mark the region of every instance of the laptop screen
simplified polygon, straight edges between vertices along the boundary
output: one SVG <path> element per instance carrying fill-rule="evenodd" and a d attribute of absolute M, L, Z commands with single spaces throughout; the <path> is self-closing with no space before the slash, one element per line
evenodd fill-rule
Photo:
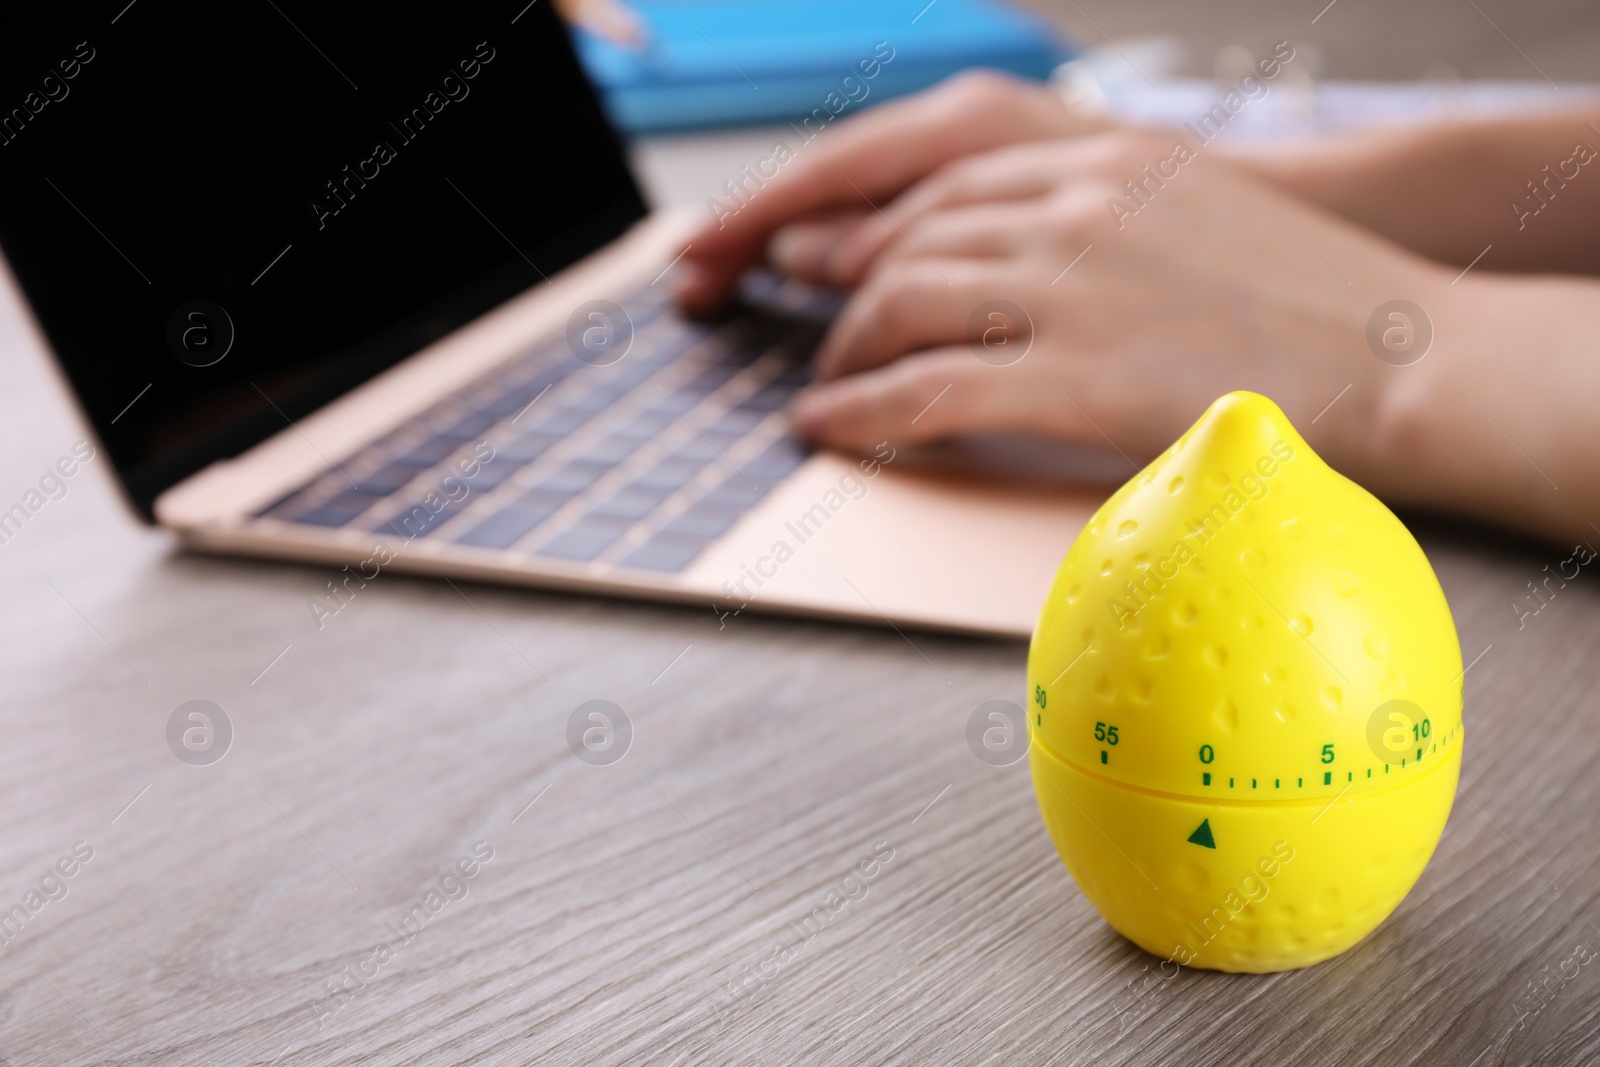
<path fill-rule="evenodd" d="M 236 454 L 618 235 L 646 212 L 624 154 L 549 2 L 311 4 L 298 0 L 216 4 L 189 0 L 114 0 L 104 3 L 27 5 L 9 14 L 0 42 L 0 246 L 135 506 L 148 517 L 158 493 L 219 458 Z"/>

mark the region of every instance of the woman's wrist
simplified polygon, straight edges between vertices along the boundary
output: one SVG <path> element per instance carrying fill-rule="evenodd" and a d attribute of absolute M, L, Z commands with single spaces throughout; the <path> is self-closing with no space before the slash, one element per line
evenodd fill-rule
<path fill-rule="evenodd" d="M 1292 141 L 1230 144 L 1219 148 L 1246 170 L 1420 255 L 1461 268 L 1494 249 L 1483 266 L 1493 270 L 1600 273 L 1600 183 L 1583 172 L 1600 166 L 1600 137 L 1578 109 L 1536 115 L 1365 129 Z"/>
<path fill-rule="evenodd" d="M 1218 149 L 1229 160 L 1258 179 L 1270 182 L 1348 221 L 1360 223 L 1374 215 L 1376 201 L 1404 192 L 1395 188 L 1395 176 L 1405 168 L 1405 157 L 1414 152 L 1410 137 L 1392 130 L 1370 129 L 1268 141 L 1219 142 Z"/>
<path fill-rule="evenodd" d="M 1380 494 L 1396 502 L 1459 512 L 1547 539 L 1600 538 L 1591 521 L 1600 521 L 1600 467 L 1588 440 L 1594 433 L 1593 399 L 1600 391 L 1600 284 L 1551 278 L 1531 279 L 1485 274 L 1435 286 L 1421 299 L 1435 336 L 1425 357 L 1413 365 L 1387 368 L 1381 431 L 1374 435 Z"/>

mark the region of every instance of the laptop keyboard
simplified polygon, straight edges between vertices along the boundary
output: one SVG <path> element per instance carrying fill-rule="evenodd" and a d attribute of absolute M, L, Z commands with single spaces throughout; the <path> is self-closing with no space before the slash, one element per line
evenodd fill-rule
<path fill-rule="evenodd" d="M 788 432 L 783 410 L 808 377 L 809 358 L 838 305 L 834 297 L 758 274 L 746 282 L 740 311 L 720 323 L 693 323 L 676 314 L 666 293 L 647 288 L 621 302 L 635 328 L 629 352 L 613 366 L 595 367 L 575 357 L 563 336 L 542 341 L 259 513 L 261 518 L 324 527 L 370 531 L 406 542 L 422 538 L 492 551 L 668 573 L 685 568 L 805 459 L 806 451 Z"/>

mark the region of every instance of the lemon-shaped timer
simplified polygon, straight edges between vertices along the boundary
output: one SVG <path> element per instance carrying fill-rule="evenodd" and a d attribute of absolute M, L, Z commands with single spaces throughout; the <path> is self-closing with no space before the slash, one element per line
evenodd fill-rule
<path fill-rule="evenodd" d="M 1030 760 L 1039 804 L 1050 835 L 1079 888 L 1114 928 L 1146 950 L 1184 965 L 1257 973 L 1305 966 L 1342 952 L 1373 930 L 1395 909 L 1422 872 L 1444 828 L 1460 771 L 1463 668 L 1452 617 L 1436 576 L 1414 538 L 1388 508 L 1315 455 L 1273 402 L 1237 391 L 1218 400 L 1187 433 L 1105 503 L 1069 550 L 1042 610 L 1029 655 Z"/>

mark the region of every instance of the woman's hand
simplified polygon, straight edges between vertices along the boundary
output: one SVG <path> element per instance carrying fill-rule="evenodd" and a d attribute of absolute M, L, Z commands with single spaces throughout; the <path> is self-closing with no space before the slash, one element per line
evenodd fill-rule
<path fill-rule="evenodd" d="M 1069 110 L 1054 89 L 986 71 L 960 75 L 929 91 L 879 106 L 818 135 L 816 141 L 797 147 L 794 160 L 731 217 L 711 221 L 690 239 L 678 277 L 679 299 L 691 313 L 708 313 L 727 298 L 739 274 L 762 258 L 773 231 L 795 219 L 822 214 L 837 215 L 844 226 L 874 212 L 873 205 L 885 203 L 952 160 L 1006 145 L 1063 138 L 1110 129 L 1110 121 Z"/>
<path fill-rule="evenodd" d="M 1130 131 L 1068 111 L 1047 89 L 976 75 L 868 113 L 808 147 L 733 217 L 703 229 L 684 258 L 683 301 L 692 312 L 712 309 L 764 250 L 795 275 L 857 289 L 817 355 L 818 383 L 796 402 L 797 426 L 814 439 L 848 448 L 886 439 L 907 443 L 975 431 L 1017 429 L 1103 445 L 1141 463 L 1168 445 L 1220 394 L 1245 387 L 1273 397 L 1328 461 L 1389 501 L 1449 509 L 1546 536 L 1590 538 L 1600 528 L 1600 469 L 1587 445 L 1599 375 L 1600 284 L 1545 276 L 1523 279 L 1494 274 L 1499 247 L 1467 270 L 1481 234 L 1455 232 L 1478 215 L 1463 205 L 1492 184 L 1437 167 L 1389 181 L 1402 161 L 1456 159 L 1430 141 L 1344 156 L 1329 144 L 1301 154 L 1240 154 L 1222 145 L 1175 150 L 1180 134 Z M 1538 243 L 1519 230 L 1505 267 L 1595 269 L 1583 191 L 1572 182 L 1533 223 L 1567 234 Z M 1419 360 L 1373 347 L 1391 323 L 1379 310 L 1396 299 L 1417 304 L 1433 349 Z M 1495 173 L 1519 166 L 1546 138 L 1546 128 L 1509 146 Z M 1406 202 L 1369 219 L 1373 190 L 1395 189 Z M 1414 252 L 1459 263 L 1446 268 Z M 1488 126 L 1467 139 L 1483 146 Z"/>
<path fill-rule="evenodd" d="M 775 241 L 788 269 L 813 281 L 857 288 L 815 358 L 818 383 L 799 398 L 794 415 L 800 431 L 821 442 L 852 449 L 882 439 L 914 443 L 966 432 L 1012 428 L 1116 448 L 1138 463 L 1170 444 L 1217 396 L 1241 387 L 1273 396 L 1331 462 L 1373 486 L 1393 483 L 1396 468 L 1383 460 L 1395 428 L 1397 389 L 1406 381 L 1367 346 L 1367 323 L 1379 305 L 1398 297 L 1436 306 L 1450 274 L 1186 146 L 1175 134 L 1125 133 L 1020 145 L 949 163 L 882 209 L 848 227 L 795 223 Z"/>
<path fill-rule="evenodd" d="M 1520 278 L 1440 267 L 1266 183 L 1218 157 L 1182 156 L 1176 135 L 1114 133 L 1071 141 L 1016 146 L 948 165 L 876 214 L 821 243 L 799 222 L 779 241 L 796 272 L 818 281 L 859 286 L 816 356 L 818 383 L 797 399 L 796 425 L 814 439 L 851 449 L 885 439 L 908 443 L 975 431 L 1019 429 L 1115 448 L 1137 466 L 1170 444 L 1218 395 L 1247 388 L 1276 399 L 1311 444 L 1334 466 L 1390 502 L 1445 508 L 1548 537 L 1600 538 L 1600 464 L 1590 458 L 1594 399 L 1599 396 L 1600 283 L 1550 277 Z M 1396 320 L 1385 307 L 1398 299 L 1416 305 Z"/>

